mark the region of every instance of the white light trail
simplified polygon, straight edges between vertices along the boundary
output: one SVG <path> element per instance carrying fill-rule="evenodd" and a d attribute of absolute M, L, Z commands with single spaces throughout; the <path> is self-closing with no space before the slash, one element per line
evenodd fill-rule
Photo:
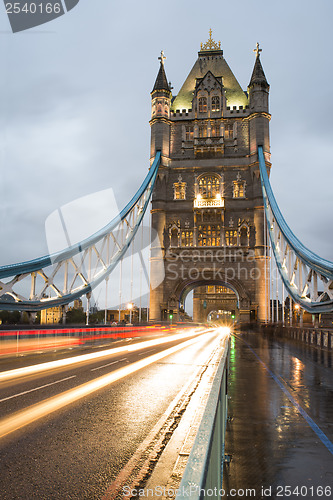
<path fill-rule="evenodd" d="M 139 342 L 134 344 L 116 348 L 113 348 L 95 353 L 86 354 L 60 360 L 38 364 L 26 367 L 11 370 L 0 373 L 0 382 L 2 382 L 21 377 L 60 368 L 82 363 L 84 362 L 122 353 L 132 352 L 150 347 L 188 338 L 194 335 L 200 335 L 208 330 L 191 329 L 185 333 L 173 335 L 160 339 L 156 339 L 148 341 Z"/>
<path fill-rule="evenodd" d="M 121 368 L 91 381 L 52 397 L 6 417 L 0 421 L 0 438 L 1 438 L 39 419 L 89 395 L 127 376 L 164 358 L 201 340 L 205 340 L 207 337 L 211 337 L 211 333 L 207 333 L 200 338 L 196 337 L 183 342 L 177 345 Z"/>

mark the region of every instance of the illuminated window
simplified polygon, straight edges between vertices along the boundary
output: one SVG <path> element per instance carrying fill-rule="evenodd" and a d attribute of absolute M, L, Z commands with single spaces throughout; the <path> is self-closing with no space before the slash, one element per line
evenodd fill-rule
<path fill-rule="evenodd" d="M 227 246 L 237 246 L 237 230 L 230 230 L 225 232 L 225 241 Z"/>
<path fill-rule="evenodd" d="M 181 232 L 181 244 L 184 248 L 185 247 L 193 246 L 193 231 L 187 230 Z"/>
<path fill-rule="evenodd" d="M 220 127 L 217 125 L 213 124 L 212 126 L 211 124 L 211 136 L 214 137 L 218 137 L 220 134 L 219 129 L 220 131 Z"/>
<path fill-rule="evenodd" d="M 212 111 L 215 112 L 219 111 L 220 109 L 220 98 L 217 96 L 213 96 L 212 99 Z"/>
<path fill-rule="evenodd" d="M 215 293 L 215 286 L 213 285 L 208 285 L 207 288 L 207 293 Z"/>
<path fill-rule="evenodd" d="M 207 127 L 205 126 L 199 126 L 198 132 L 199 130 L 199 136 L 200 138 L 205 137 L 207 137 Z"/>
<path fill-rule="evenodd" d="M 245 196 L 245 181 L 233 181 L 233 197 L 236 198 L 244 198 Z"/>
<path fill-rule="evenodd" d="M 185 200 L 186 198 L 186 183 L 184 182 L 176 182 L 178 183 L 174 183 L 174 199 L 177 200 Z"/>
<path fill-rule="evenodd" d="M 228 294 L 233 293 L 233 291 L 227 287 L 218 285 L 215 288 L 215 293 L 219 293 Z"/>
<path fill-rule="evenodd" d="M 193 127 L 191 126 L 186 126 L 185 129 L 185 141 L 193 141 Z"/>
<path fill-rule="evenodd" d="M 229 124 L 226 124 L 225 127 L 224 134 L 224 138 L 227 139 L 233 139 L 233 125 Z"/>
<path fill-rule="evenodd" d="M 216 195 L 220 194 L 220 181 L 219 177 L 212 175 L 207 175 L 200 177 L 198 181 L 200 195 L 205 198 L 214 198 L 217 196 Z"/>
<path fill-rule="evenodd" d="M 200 97 L 199 100 L 199 112 L 202 113 L 206 113 L 207 111 L 207 98 L 205 97 Z"/>
<path fill-rule="evenodd" d="M 208 246 L 220 246 L 220 226 L 218 225 L 200 225 L 198 229 L 198 245 L 203 247 Z"/>

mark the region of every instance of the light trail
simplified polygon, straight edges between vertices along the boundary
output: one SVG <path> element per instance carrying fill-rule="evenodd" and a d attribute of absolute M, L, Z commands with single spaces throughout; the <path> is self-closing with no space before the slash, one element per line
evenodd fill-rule
<path fill-rule="evenodd" d="M 57 384 L 68 380 L 76 377 L 76 375 L 73 375 L 54 382 L 43 385 L 36 388 L 31 389 L 17 394 L 12 395 L 2 399 L 0 399 L 0 403 L 29 393 Z"/>
<path fill-rule="evenodd" d="M 72 389 L 66 391 L 8 416 L 0 421 L 0 439 L 11 433 L 21 428 L 34 422 L 39 419 L 87 396 L 117 381 L 174 353 L 210 336 L 212 332 L 204 334 L 201 338 L 195 337 L 195 338 L 185 341 L 177 345 L 126 366 Z"/>
<path fill-rule="evenodd" d="M 161 345 L 174 341 L 181 340 L 196 335 L 202 335 L 206 330 L 199 329 L 198 333 L 195 329 L 193 329 L 185 333 L 173 335 L 169 337 L 136 343 L 131 345 L 115 348 L 88 354 L 50 362 L 42 363 L 22 368 L 5 371 L 0 374 L 0 382 L 2 382 L 21 377 L 73 365 L 109 356 L 113 354 L 118 354 L 132 352 L 150 347 Z"/>

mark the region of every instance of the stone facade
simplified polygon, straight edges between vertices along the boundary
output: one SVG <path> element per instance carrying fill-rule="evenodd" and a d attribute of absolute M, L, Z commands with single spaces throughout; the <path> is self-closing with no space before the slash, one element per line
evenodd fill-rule
<path fill-rule="evenodd" d="M 260 59 L 260 50 L 257 45 L 255 65 L 247 92 L 243 91 L 224 58 L 222 49 L 210 38 L 198 54 L 198 58 L 177 96 L 173 96 L 165 74 L 163 52 L 160 58 L 160 69 L 152 92 L 151 143 L 151 162 L 157 151 L 161 151 L 161 163 L 152 198 L 152 228 L 159 235 L 160 249 L 156 238 L 151 249 L 151 284 L 150 320 L 166 320 L 168 312 L 172 309 L 175 320 L 189 290 L 210 284 L 230 287 L 237 295 L 238 315 L 240 321 L 258 320 L 264 321 L 268 311 L 269 267 L 265 243 L 263 202 L 257 154 L 257 145 L 263 145 L 268 170 L 270 166 L 269 124 L 270 118 L 268 106 L 269 87 L 263 71 Z M 164 272 L 164 281 L 156 280 L 156 275 L 161 276 L 161 267 Z"/>

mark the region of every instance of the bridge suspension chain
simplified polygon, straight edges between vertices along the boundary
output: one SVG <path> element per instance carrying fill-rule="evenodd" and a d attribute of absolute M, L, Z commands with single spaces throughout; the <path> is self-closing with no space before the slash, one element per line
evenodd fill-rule
<path fill-rule="evenodd" d="M 138 191 L 125 207 L 108 225 L 84 240 L 59 252 L 29 261 L 0 267 L 0 310 L 38 311 L 43 309 L 67 304 L 84 295 L 89 298 L 93 289 L 107 278 L 123 257 L 131 244 L 143 219 L 152 193 L 160 162 L 161 153 L 157 152 L 155 159 L 146 177 Z"/>
<path fill-rule="evenodd" d="M 287 224 L 281 213 L 273 193 L 268 176 L 263 149 L 259 145 L 258 153 L 260 173 L 264 202 L 267 226 L 270 237 L 272 250 L 280 276 L 286 289 L 293 300 L 309 313 L 316 314 L 333 312 L 333 263 L 320 257 L 305 247 L 293 233 Z"/>

